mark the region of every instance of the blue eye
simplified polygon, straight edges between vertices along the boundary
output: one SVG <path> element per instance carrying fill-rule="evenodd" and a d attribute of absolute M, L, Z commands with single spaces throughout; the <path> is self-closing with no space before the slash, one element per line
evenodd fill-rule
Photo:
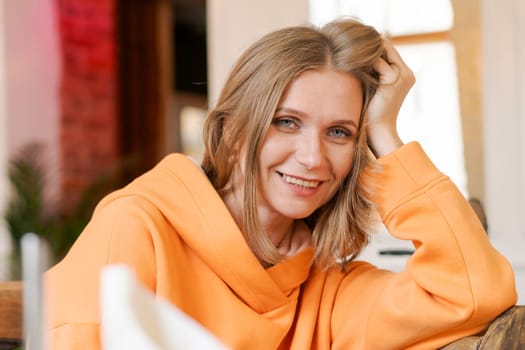
<path fill-rule="evenodd" d="M 285 129 L 297 129 L 298 127 L 298 125 L 295 120 L 294 120 L 290 118 L 282 117 L 284 118 L 280 118 L 274 119 L 273 124 L 280 128 Z"/>
<path fill-rule="evenodd" d="M 343 128 L 334 128 L 329 130 L 329 135 L 336 138 L 346 138 L 351 136 L 351 133 L 347 130 Z"/>

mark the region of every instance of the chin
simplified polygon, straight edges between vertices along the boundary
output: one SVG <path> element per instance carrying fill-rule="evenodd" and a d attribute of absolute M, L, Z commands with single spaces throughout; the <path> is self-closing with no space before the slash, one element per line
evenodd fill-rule
<path fill-rule="evenodd" d="M 300 210 L 290 210 L 291 207 L 289 207 L 285 210 L 280 211 L 282 215 L 293 219 L 304 219 L 310 216 L 315 210 L 316 209 Z"/>

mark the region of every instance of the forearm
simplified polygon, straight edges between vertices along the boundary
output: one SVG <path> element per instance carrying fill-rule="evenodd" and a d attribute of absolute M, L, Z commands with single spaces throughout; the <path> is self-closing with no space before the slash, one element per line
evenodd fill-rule
<path fill-rule="evenodd" d="M 462 303 L 462 297 L 468 298 L 463 302 L 472 303 L 474 308 L 486 304 L 498 304 L 488 289 L 496 282 L 504 282 L 503 287 L 512 285 L 512 271 L 508 263 L 491 245 L 482 227 L 467 201 L 448 177 L 439 172 L 425 155 L 417 144 L 412 144 L 389 156 L 396 159 L 384 159 L 379 161 L 385 169 L 380 181 L 376 199 L 381 216 L 390 233 L 398 238 L 413 241 L 417 249 L 407 263 L 407 271 L 418 278 L 417 283 L 428 292 L 454 303 Z"/>
<path fill-rule="evenodd" d="M 376 125 L 372 126 L 369 126 L 367 131 L 368 141 L 369 146 L 376 158 L 383 157 L 393 152 L 403 146 L 403 142 L 399 136 L 396 130 L 391 127 L 387 125 Z"/>
<path fill-rule="evenodd" d="M 375 183 L 373 199 L 382 218 L 390 233 L 399 239 L 412 240 L 416 248 L 415 253 L 410 257 L 405 270 L 399 273 L 389 273 L 364 266 L 358 268 L 347 276 L 340 290 L 334 316 L 338 320 L 346 319 L 345 324 L 338 324 L 335 337 L 345 338 L 365 334 L 364 346 L 371 349 L 380 348 L 386 344 L 401 348 L 437 348 L 459 337 L 478 332 L 488 322 L 515 302 L 516 296 L 512 270 L 507 261 L 491 246 L 479 221 L 462 195 L 448 178 L 437 170 L 417 144 L 408 144 L 378 160 L 382 169 L 374 178 Z M 498 285 L 498 293 L 493 293 L 494 285 Z"/>

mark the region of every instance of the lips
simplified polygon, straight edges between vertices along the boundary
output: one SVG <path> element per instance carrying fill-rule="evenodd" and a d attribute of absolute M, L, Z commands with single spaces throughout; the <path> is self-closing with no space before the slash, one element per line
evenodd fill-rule
<path fill-rule="evenodd" d="M 319 186 L 320 182 L 320 181 L 307 180 L 301 179 L 284 174 L 281 174 L 281 175 L 285 182 L 301 187 L 311 189 L 317 188 Z"/>

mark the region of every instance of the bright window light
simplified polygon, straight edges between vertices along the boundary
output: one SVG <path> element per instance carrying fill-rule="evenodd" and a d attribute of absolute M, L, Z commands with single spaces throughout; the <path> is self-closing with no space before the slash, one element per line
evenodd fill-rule
<path fill-rule="evenodd" d="M 310 19 L 313 24 L 320 26 L 335 18 L 346 16 L 356 17 L 373 26 L 379 31 L 392 37 L 409 35 L 416 36 L 421 35 L 416 43 L 396 46 L 404 59 L 416 75 L 416 84 L 407 97 L 400 113 L 398 125 L 401 138 L 406 142 L 414 140 L 419 141 L 429 156 L 442 172 L 448 174 L 464 195 L 468 197 L 466 170 L 465 171 L 461 118 L 460 114 L 455 52 L 454 46 L 448 40 L 425 42 L 424 34 L 449 31 L 453 24 L 453 12 L 450 0 L 310 0 Z"/>
<path fill-rule="evenodd" d="M 417 82 L 407 96 L 399 115 L 398 126 L 400 137 L 405 141 L 417 140 L 439 169 L 450 177 L 464 195 L 467 196 L 467 181 L 465 167 L 461 119 L 459 110 L 458 85 L 455 61 L 455 51 L 452 44 L 444 41 L 413 45 L 398 45 L 397 48 L 404 60 L 414 72 Z"/>
<path fill-rule="evenodd" d="M 336 17 L 343 16 L 354 16 L 375 27 L 381 32 L 393 36 L 410 35 L 408 34 L 439 32 L 450 30 L 453 24 L 453 12 L 450 0 L 310 0 L 310 18 L 312 22 L 317 25 L 321 25 Z"/>
<path fill-rule="evenodd" d="M 204 147 L 202 139 L 202 131 L 206 114 L 206 110 L 200 108 L 189 106 L 184 106 L 180 112 L 180 119 L 182 152 L 195 160 L 196 162 L 200 163 L 204 152 Z"/>

